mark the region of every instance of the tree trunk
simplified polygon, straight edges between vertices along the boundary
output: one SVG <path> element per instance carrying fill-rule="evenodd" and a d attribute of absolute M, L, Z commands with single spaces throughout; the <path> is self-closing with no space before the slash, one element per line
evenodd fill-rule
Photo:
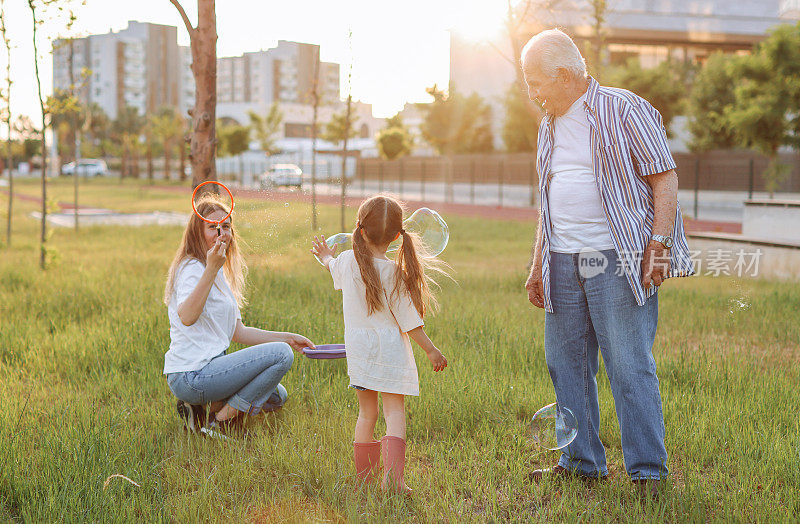
<path fill-rule="evenodd" d="M 46 176 L 47 162 L 46 139 L 46 110 L 41 87 L 41 79 L 38 64 L 37 29 L 39 22 L 36 15 L 36 8 L 33 0 L 28 0 L 28 4 L 31 11 L 33 22 L 33 42 L 35 73 L 39 103 L 42 116 L 41 141 L 41 150 L 42 160 L 41 173 L 42 201 L 40 251 L 40 269 L 46 269 L 47 254 L 47 229 L 46 225 L 47 207 L 47 183 Z"/>
<path fill-rule="evenodd" d="M 186 166 L 186 143 L 188 140 L 188 136 L 182 136 L 179 142 L 179 170 L 180 168 L 179 178 L 182 182 L 186 180 L 186 172 L 185 174 Z"/>
<path fill-rule="evenodd" d="M 12 217 L 14 193 L 13 180 L 13 162 L 11 133 L 12 129 L 11 120 L 10 94 L 12 81 L 10 76 L 11 48 L 10 40 L 6 38 L 5 11 L 5 7 L 3 4 L 2 9 L 2 35 L 6 46 L 7 54 L 7 62 L 6 66 L 7 84 L 6 101 L 8 106 L 6 115 L 7 135 L 7 164 L 9 179 L 9 192 L 7 222 L 6 226 L 7 230 L 7 242 L 6 247 L 10 247 L 11 243 Z"/>
<path fill-rule="evenodd" d="M 351 124 L 350 125 L 352 96 L 348 93 L 345 118 L 345 130 L 343 143 L 342 160 L 341 185 L 340 206 L 340 231 L 346 231 L 345 214 L 346 184 L 347 182 L 346 175 L 347 158 L 348 144 L 348 140 Z"/>
<path fill-rule="evenodd" d="M 138 147 L 139 147 L 138 140 L 135 142 L 132 141 L 132 146 L 130 152 L 131 157 L 130 159 L 132 171 L 132 176 L 137 179 L 140 178 L 140 162 Z"/>
<path fill-rule="evenodd" d="M 171 176 L 171 139 L 164 141 L 164 180 L 170 180 Z"/>
<path fill-rule="evenodd" d="M 312 135 L 311 149 L 311 185 L 312 207 L 312 232 L 317 230 L 316 182 L 316 170 L 317 166 L 316 157 L 317 135 L 317 126 L 319 102 L 319 88 L 318 86 L 320 62 L 320 56 L 319 47 L 317 47 L 315 58 L 315 64 L 312 95 L 313 99 L 313 108 L 312 127 L 311 131 Z"/>
<path fill-rule="evenodd" d="M 121 154 L 120 179 L 121 182 L 128 174 L 128 151 L 126 142 L 124 137 L 123 140 Z"/>
<path fill-rule="evenodd" d="M 196 86 L 195 104 L 193 113 L 191 149 L 190 157 L 192 165 L 193 187 L 209 180 L 216 180 L 215 157 L 217 139 L 215 135 L 217 62 L 216 52 L 217 36 L 214 0 L 198 0 L 198 25 L 191 34 L 192 68 Z M 217 192 L 216 185 L 211 185 L 213 191 Z"/>
<path fill-rule="evenodd" d="M 151 134 L 148 132 L 146 136 L 146 160 L 148 180 L 152 183 L 154 178 L 154 170 L 153 161 L 152 146 L 153 148 Z"/>

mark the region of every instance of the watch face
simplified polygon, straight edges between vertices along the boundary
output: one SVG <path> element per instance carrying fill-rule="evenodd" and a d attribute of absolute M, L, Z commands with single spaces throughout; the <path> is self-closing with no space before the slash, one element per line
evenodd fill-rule
<path fill-rule="evenodd" d="M 671 238 L 670 237 L 666 237 L 664 240 L 664 244 L 667 248 L 671 248 L 673 246 L 673 242 Z"/>

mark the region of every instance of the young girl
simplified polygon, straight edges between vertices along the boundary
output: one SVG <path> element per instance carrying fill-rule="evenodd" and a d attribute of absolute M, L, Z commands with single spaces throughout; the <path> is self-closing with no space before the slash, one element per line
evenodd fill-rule
<path fill-rule="evenodd" d="M 406 427 L 404 401 L 406 395 L 419 396 L 419 381 L 410 343 L 409 336 L 425 351 L 436 372 L 447 367 L 447 360 L 425 334 L 423 320 L 427 305 L 435 305 L 425 273 L 428 263 L 419 255 L 421 247 L 416 237 L 403 229 L 403 213 L 400 204 L 389 196 L 375 196 L 363 202 L 358 211 L 358 222 L 353 234 L 353 248 L 333 259 L 334 252 L 325 243 L 323 238 L 314 238 L 312 251 L 330 271 L 335 289 L 342 290 L 345 327 L 345 342 L 350 386 L 358 391 L 359 414 L 355 429 L 354 460 L 358 478 L 371 481 L 377 475 L 381 454 L 384 462 L 383 486 L 402 492 L 411 493 L 403 478 L 406 444 Z M 380 442 L 373 439 L 378 413 L 378 392 L 382 394 L 386 434 Z M 395 263 L 386 257 L 388 245 L 401 236 L 402 242 Z"/>
<path fill-rule="evenodd" d="M 267 331 L 243 325 L 239 308 L 244 302 L 243 291 L 246 267 L 238 247 L 237 236 L 230 217 L 219 225 L 204 222 L 196 214 L 192 214 L 169 270 L 164 300 L 167 305 L 170 324 L 170 346 L 165 356 L 164 373 L 171 391 L 178 399 L 178 412 L 184 419 L 188 430 L 223 439 L 230 430 L 240 429 L 242 416 L 280 408 L 286 400 L 287 392 L 279 382 L 292 365 L 293 355 L 291 348 L 298 349 L 313 345 L 306 337 L 292 333 Z M 195 206 L 199 214 L 210 220 L 221 220 L 229 214 L 229 207 L 212 196 L 204 196 Z M 232 341 L 251 346 L 230 354 L 225 353 Z M 209 402 L 212 414 L 207 424 L 205 406 Z"/>

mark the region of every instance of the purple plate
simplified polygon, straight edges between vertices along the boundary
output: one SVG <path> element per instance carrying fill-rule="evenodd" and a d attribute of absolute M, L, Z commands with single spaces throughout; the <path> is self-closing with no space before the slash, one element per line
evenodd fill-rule
<path fill-rule="evenodd" d="M 325 344 L 323 345 L 317 345 L 315 349 L 309 348 L 307 347 L 302 349 L 302 352 L 306 357 L 314 359 L 332 359 L 345 358 L 346 354 L 344 344 Z"/>

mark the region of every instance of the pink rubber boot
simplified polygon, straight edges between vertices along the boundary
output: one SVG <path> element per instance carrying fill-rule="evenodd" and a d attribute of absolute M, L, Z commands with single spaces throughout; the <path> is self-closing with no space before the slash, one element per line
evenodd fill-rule
<path fill-rule="evenodd" d="M 398 437 L 390 436 L 384 436 L 381 442 L 382 446 L 382 454 L 384 466 L 383 487 L 390 490 L 406 494 L 411 494 L 412 490 L 405 484 L 403 474 L 405 463 L 406 441 Z"/>
<path fill-rule="evenodd" d="M 374 441 L 369 443 L 358 443 L 354 442 L 354 460 L 357 477 L 363 481 L 370 482 L 376 478 L 379 470 L 381 453 L 381 441 Z"/>

